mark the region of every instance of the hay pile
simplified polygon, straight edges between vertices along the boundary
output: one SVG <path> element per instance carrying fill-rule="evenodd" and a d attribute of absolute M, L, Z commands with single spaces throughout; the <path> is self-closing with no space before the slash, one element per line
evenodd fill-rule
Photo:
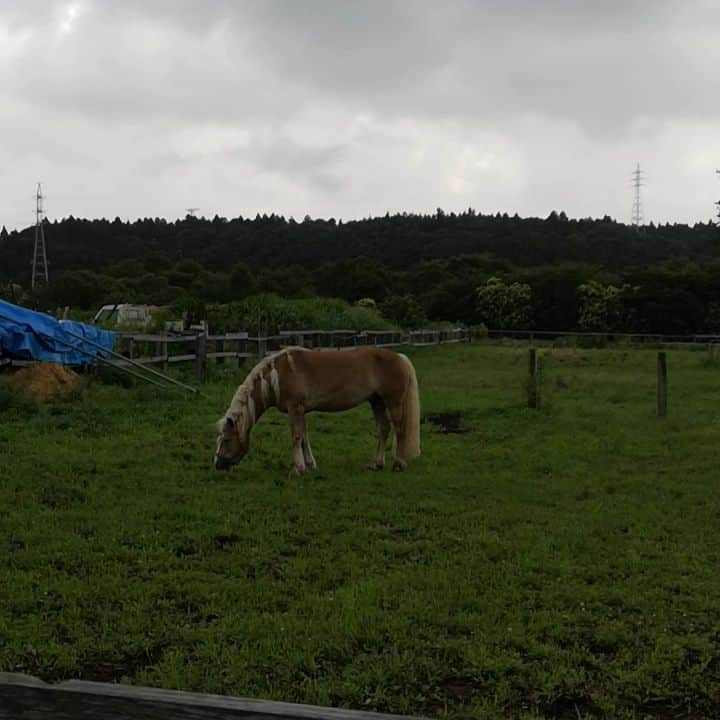
<path fill-rule="evenodd" d="M 11 389 L 20 394 L 42 401 L 46 401 L 56 396 L 67 396 L 80 389 L 80 376 L 71 370 L 61 365 L 50 363 L 38 363 L 20 370 L 14 374 L 10 382 Z"/>

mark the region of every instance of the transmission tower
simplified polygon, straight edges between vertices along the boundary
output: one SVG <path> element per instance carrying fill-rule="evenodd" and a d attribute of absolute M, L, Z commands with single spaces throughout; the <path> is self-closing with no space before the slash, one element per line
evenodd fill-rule
<path fill-rule="evenodd" d="M 193 207 L 192 207 L 186 209 L 187 214 L 192 217 L 195 217 L 195 213 L 201 208 Z"/>
<path fill-rule="evenodd" d="M 48 284 L 48 266 L 44 233 L 44 214 L 43 203 L 44 197 L 41 190 L 41 184 L 38 183 L 36 195 L 36 209 L 35 238 L 32 265 L 32 272 L 31 287 L 34 288 Z"/>
<path fill-rule="evenodd" d="M 638 231 L 643 221 L 640 188 L 645 185 L 644 179 L 645 180 L 643 171 L 641 169 L 638 163 L 635 170 L 632 174 L 632 179 L 634 190 L 634 195 L 632 211 L 632 224 Z"/>
<path fill-rule="evenodd" d="M 717 212 L 718 222 L 719 226 L 720 224 L 720 200 L 714 203 L 718 208 Z M 720 170 L 716 170 L 716 174 L 720 175 Z"/>

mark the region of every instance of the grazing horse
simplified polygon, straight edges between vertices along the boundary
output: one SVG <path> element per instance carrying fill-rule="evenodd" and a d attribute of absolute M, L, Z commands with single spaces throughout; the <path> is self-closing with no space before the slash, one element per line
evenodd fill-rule
<path fill-rule="evenodd" d="M 312 411 L 332 412 L 348 410 L 364 402 L 370 402 L 377 425 L 378 443 L 375 455 L 367 468 L 380 471 L 384 466 L 386 446 L 391 424 L 395 427 L 395 455 L 393 469 L 403 470 L 408 461 L 420 455 L 420 405 L 416 373 L 409 359 L 404 355 L 373 347 L 362 347 L 336 352 L 311 351 L 301 348 L 287 348 L 260 361 L 238 388 L 225 415 L 218 423 L 219 434 L 214 462 L 214 468 L 227 470 L 242 459 L 249 450 L 251 428 L 268 408 L 275 407 L 288 415 L 291 430 L 293 462 L 292 475 L 299 476 L 316 467 L 306 428 L 305 413 Z"/>

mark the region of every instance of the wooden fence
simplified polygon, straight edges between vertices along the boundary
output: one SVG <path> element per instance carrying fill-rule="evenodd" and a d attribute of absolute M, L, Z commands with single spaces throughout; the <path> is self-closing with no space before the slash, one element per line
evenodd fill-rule
<path fill-rule="evenodd" d="M 704 334 L 680 335 L 653 333 L 631 333 L 609 332 L 528 330 L 504 330 L 495 329 L 487 331 L 487 338 L 497 340 L 505 339 L 512 340 L 528 340 L 531 344 L 535 341 L 542 342 L 553 342 L 572 338 L 581 341 L 590 341 L 594 340 L 610 343 L 620 341 L 624 341 L 643 345 L 706 346 L 720 344 L 720 334 Z"/>
<path fill-rule="evenodd" d="M 469 339 L 468 331 L 461 329 L 447 330 L 422 330 L 405 333 L 394 331 L 364 331 L 359 333 L 351 330 L 322 331 L 318 330 L 285 331 L 273 336 L 253 337 L 246 332 L 232 333 L 222 335 L 190 334 L 174 335 L 166 334 L 118 333 L 120 351 L 122 355 L 144 365 L 158 365 L 165 369 L 177 363 L 194 363 L 197 381 L 203 382 L 208 361 L 213 360 L 221 364 L 231 359 L 239 363 L 248 358 L 257 358 L 289 346 L 297 346 L 316 349 L 333 350 L 361 346 L 389 347 L 412 346 L 424 346 L 464 342 Z"/>
<path fill-rule="evenodd" d="M 0 720 L 23 718 L 29 720 L 75 720 L 86 718 L 96 720 L 226 720 L 242 718 L 246 720 L 403 720 L 402 716 L 382 715 L 376 713 L 269 701 L 253 700 L 223 696 L 122 685 L 72 680 L 52 685 L 30 676 L 0 672 Z"/>

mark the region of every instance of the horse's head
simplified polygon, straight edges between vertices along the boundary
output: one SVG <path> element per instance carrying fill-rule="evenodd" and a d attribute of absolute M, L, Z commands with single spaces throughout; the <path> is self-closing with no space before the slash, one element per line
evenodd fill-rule
<path fill-rule="evenodd" d="M 228 470 L 234 465 L 241 461 L 248 451 L 250 446 L 250 435 L 248 424 L 244 422 L 242 417 L 235 417 L 228 415 L 218 422 L 219 433 L 214 461 L 215 470 Z"/>

